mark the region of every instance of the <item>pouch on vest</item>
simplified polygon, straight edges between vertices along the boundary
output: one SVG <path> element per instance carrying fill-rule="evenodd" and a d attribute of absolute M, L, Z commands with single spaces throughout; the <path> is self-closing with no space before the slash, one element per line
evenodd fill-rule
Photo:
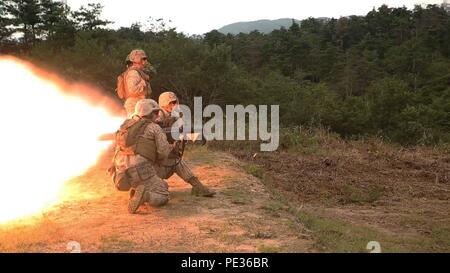
<path fill-rule="evenodd" d="M 133 145 L 135 144 L 137 140 L 139 135 L 143 133 L 145 126 L 149 122 L 143 119 L 138 120 L 128 119 L 122 124 L 120 128 L 116 133 L 115 137 L 116 143 L 121 150 L 134 149 Z"/>
<path fill-rule="evenodd" d="M 145 138 L 143 137 L 144 131 L 146 127 L 151 121 L 144 119 L 137 120 L 129 119 L 124 122 L 119 129 L 116 134 L 116 144 L 120 147 L 121 151 L 130 153 L 131 154 L 138 154 L 142 156 L 151 162 L 156 162 L 157 153 L 156 144 L 154 139 Z"/>
<path fill-rule="evenodd" d="M 148 163 L 144 163 L 136 166 L 137 172 L 139 177 L 142 181 L 147 180 L 156 175 L 156 173 L 152 165 Z"/>
<path fill-rule="evenodd" d="M 153 163 L 156 161 L 157 154 L 156 149 L 156 144 L 154 140 L 141 137 L 140 137 L 135 145 L 135 153 L 140 155 L 147 159 L 149 161 Z"/>
<path fill-rule="evenodd" d="M 135 145 L 138 141 L 139 137 L 144 133 L 145 127 L 151 122 L 145 119 L 140 119 L 137 121 L 132 122 L 129 124 L 127 124 L 125 130 L 127 130 L 127 135 L 125 141 L 125 146 L 128 147 Z"/>

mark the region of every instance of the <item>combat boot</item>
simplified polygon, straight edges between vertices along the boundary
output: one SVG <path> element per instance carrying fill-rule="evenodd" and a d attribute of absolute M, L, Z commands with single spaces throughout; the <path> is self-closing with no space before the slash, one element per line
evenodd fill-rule
<path fill-rule="evenodd" d="M 208 197 L 213 197 L 216 193 L 216 192 L 203 185 L 198 179 L 197 177 L 193 177 L 187 182 L 189 183 L 193 186 L 192 189 L 191 194 L 195 196 Z"/>
<path fill-rule="evenodd" d="M 128 205 L 128 212 L 131 214 L 135 214 L 140 205 L 144 204 L 145 186 L 144 184 L 140 184 L 135 188 L 130 190 L 130 197 Z"/>

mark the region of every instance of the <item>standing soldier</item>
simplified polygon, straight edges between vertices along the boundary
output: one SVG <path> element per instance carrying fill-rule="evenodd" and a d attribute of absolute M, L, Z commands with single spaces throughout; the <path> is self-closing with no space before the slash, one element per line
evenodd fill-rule
<path fill-rule="evenodd" d="M 149 98 L 152 92 L 150 84 L 150 76 L 146 73 L 144 71 L 145 66 L 148 64 L 148 58 L 146 54 L 143 50 L 139 49 L 135 49 L 128 55 L 126 60 L 128 68 L 121 76 L 123 77 L 123 82 L 121 87 L 118 87 L 119 97 L 125 101 L 124 106 L 129 118 L 134 112 L 136 103 L 142 99 Z"/>
<path fill-rule="evenodd" d="M 186 182 L 192 185 L 192 189 L 191 193 L 196 196 L 211 197 L 215 195 L 215 192 L 204 186 L 194 174 L 185 161 L 180 158 L 174 158 L 169 156 L 169 157 L 159 164 L 156 165 L 156 170 L 159 177 L 166 179 L 170 177 L 175 173 Z M 177 96 L 172 92 L 164 92 L 159 97 L 159 106 L 161 110 L 159 124 L 164 128 L 170 128 L 179 119 L 172 116 L 173 109 L 178 106 L 179 102 Z"/>
<path fill-rule="evenodd" d="M 125 120 L 116 134 L 116 150 L 113 162 L 115 166 L 111 169 L 114 184 L 119 191 L 126 191 L 130 190 L 130 196 L 128 209 L 131 214 L 135 213 L 141 204 L 147 202 L 153 206 L 161 206 L 167 203 L 169 199 L 168 185 L 166 181 L 157 176 L 154 168 L 157 163 L 165 160 L 171 152 L 176 152 L 168 142 L 165 134 L 159 125 L 155 123 L 158 117 L 159 107 L 155 100 L 148 99 L 144 99 L 137 102 L 134 113 L 130 119 Z"/>

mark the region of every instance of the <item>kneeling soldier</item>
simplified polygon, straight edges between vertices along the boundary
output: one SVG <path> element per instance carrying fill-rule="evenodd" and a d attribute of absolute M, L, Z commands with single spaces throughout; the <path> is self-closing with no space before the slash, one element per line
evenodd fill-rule
<path fill-rule="evenodd" d="M 126 191 L 130 190 L 130 196 L 128 208 L 129 212 L 134 214 L 143 203 L 147 202 L 152 206 L 163 206 L 169 201 L 168 183 L 156 175 L 155 166 L 156 162 L 165 160 L 171 152 L 176 152 L 168 142 L 165 134 L 159 125 L 155 123 L 158 117 L 158 113 L 160 110 L 156 101 L 149 99 L 144 99 L 137 102 L 134 113 L 131 118 L 124 121 L 120 128 L 116 133 L 116 149 L 114 158 L 113 179 L 116 188 L 121 191 Z"/>

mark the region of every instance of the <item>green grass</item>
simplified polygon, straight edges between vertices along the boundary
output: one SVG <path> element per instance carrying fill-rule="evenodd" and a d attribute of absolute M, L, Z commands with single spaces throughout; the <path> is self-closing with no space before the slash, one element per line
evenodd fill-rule
<path fill-rule="evenodd" d="M 264 171 L 263 167 L 260 166 L 255 164 L 246 164 L 248 165 L 244 165 L 243 168 L 247 173 L 252 175 L 258 178 L 263 179 L 264 177 Z"/>
<path fill-rule="evenodd" d="M 280 217 L 280 213 L 288 209 L 288 207 L 282 203 L 277 201 L 272 201 L 260 207 L 262 209 L 272 216 L 276 217 Z"/>
<path fill-rule="evenodd" d="M 448 251 L 450 247 L 450 228 L 449 226 L 439 227 L 435 226 L 437 227 L 432 228 L 431 232 L 432 236 L 432 247 L 445 251 Z"/>
<path fill-rule="evenodd" d="M 390 242 L 394 239 L 371 228 L 353 225 L 336 219 L 320 217 L 311 213 L 299 212 L 298 215 L 298 219 L 307 229 L 311 230 L 316 241 L 317 246 L 324 249 L 325 251 L 338 252 L 369 252 L 366 248 L 368 242 L 372 241 L 376 241 L 380 242 L 382 250 L 386 247 L 385 243 L 388 241 Z M 390 244 L 389 245 L 388 251 L 402 251 L 402 249 L 392 248 Z"/>
<path fill-rule="evenodd" d="M 243 205 L 250 204 L 252 201 L 250 196 L 248 192 L 244 191 L 241 189 L 227 189 L 222 192 L 225 196 L 229 197 L 232 203 L 234 204 Z"/>
<path fill-rule="evenodd" d="M 280 135 L 280 143 L 282 149 L 290 152 L 304 154 L 308 155 L 315 154 L 322 154 L 323 152 L 320 143 L 320 136 L 316 134 L 309 130 L 305 130 L 304 128 L 300 127 L 294 127 L 292 128 L 286 128 L 281 130 Z"/>
<path fill-rule="evenodd" d="M 309 128 L 298 126 L 296 127 L 284 128 L 280 128 L 280 133 L 279 137 L 280 143 L 278 150 L 281 150 L 296 153 L 311 155 L 312 154 L 321 155 L 326 153 L 324 144 L 338 142 L 343 140 L 336 134 L 334 134 L 322 128 Z M 248 141 L 229 140 L 225 141 L 214 141 L 208 142 L 208 147 L 221 150 L 228 151 L 232 150 L 245 152 L 247 153 L 260 152 L 260 141 Z"/>
<path fill-rule="evenodd" d="M 209 164 L 210 165 L 214 165 L 216 160 L 217 160 L 217 157 L 214 152 L 210 151 L 209 151 L 207 146 L 193 145 L 187 145 L 184 152 L 183 157 L 184 160 L 190 161 L 193 163 L 201 165 Z"/>
<path fill-rule="evenodd" d="M 425 215 L 418 215 L 413 213 L 408 215 L 402 216 L 399 222 L 400 225 L 406 228 L 412 228 L 423 231 L 418 238 L 420 242 L 417 246 L 420 247 L 417 251 L 438 252 L 450 252 L 450 220 L 447 215 L 447 217 L 440 218 L 439 220 L 435 219 L 431 219 Z"/>
<path fill-rule="evenodd" d="M 378 200 L 383 196 L 384 192 L 385 191 L 381 188 L 375 186 L 370 189 L 367 191 L 362 190 L 355 187 L 351 185 L 345 185 L 343 188 L 343 196 L 341 201 L 345 204 L 350 203 L 364 204 L 365 203 L 372 203 Z"/>
<path fill-rule="evenodd" d="M 262 253 L 276 253 L 280 252 L 280 247 L 275 245 L 262 245 L 258 246 L 258 251 Z"/>
<path fill-rule="evenodd" d="M 295 230 L 300 224 L 310 231 L 318 251 L 334 252 L 365 253 L 370 252 L 366 248 L 369 241 L 380 241 L 382 252 L 398 252 L 417 251 L 417 247 L 420 247 L 420 241 L 415 238 L 405 238 L 400 235 L 395 236 L 387 234 L 369 226 L 364 226 L 354 223 L 350 223 L 340 219 L 322 216 L 320 211 L 299 210 L 297 207 L 299 205 L 297 201 L 283 191 L 271 189 L 273 201 L 262 208 L 272 213 L 280 212 L 283 210 L 295 217 L 291 228 Z"/>
<path fill-rule="evenodd" d="M 304 209 L 300 210 L 296 207 L 300 205 L 286 193 L 275 189 L 270 189 L 273 199 L 272 203 L 260 207 L 270 213 L 277 213 L 283 210 L 295 216 L 296 220 L 292 224 L 292 229 L 296 229 L 301 224 L 309 230 L 319 251 L 334 252 L 355 252 L 366 253 L 371 252 L 366 249 L 368 241 L 376 241 L 380 243 L 382 252 L 450 252 L 450 218 L 430 219 L 427 215 L 419 214 L 413 210 L 405 215 L 400 216 L 398 226 L 405 231 L 399 232 L 387 232 L 376 227 L 372 227 L 368 224 L 353 222 L 337 218 L 339 216 L 325 215 L 319 210 Z M 353 196 L 354 201 L 363 202 L 370 202 L 378 198 L 380 189 L 375 188 L 374 193 L 368 193 L 363 197 Z M 417 233 L 417 230 L 424 230 L 429 231 L 425 234 Z"/>
<path fill-rule="evenodd" d="M 363 226 L 356 224 L 329 217 L 323 217 L 317 214 L 310 212 L 297 212 L 299 222 L 305 225 L 312 233 L 318 247 L 331 252 L 370 252 L 366 248 L 368 241 L 376 241 L 380 243 L 382 252 L 448 252 L 450 249 L 450 222 L 437 226 L 435 222 L 431 224 L 431 231 L 428 236 L 412 233 L 387 233 L 368 226 Z M 410 223 L 417 220 L 412 219 Z"/>

